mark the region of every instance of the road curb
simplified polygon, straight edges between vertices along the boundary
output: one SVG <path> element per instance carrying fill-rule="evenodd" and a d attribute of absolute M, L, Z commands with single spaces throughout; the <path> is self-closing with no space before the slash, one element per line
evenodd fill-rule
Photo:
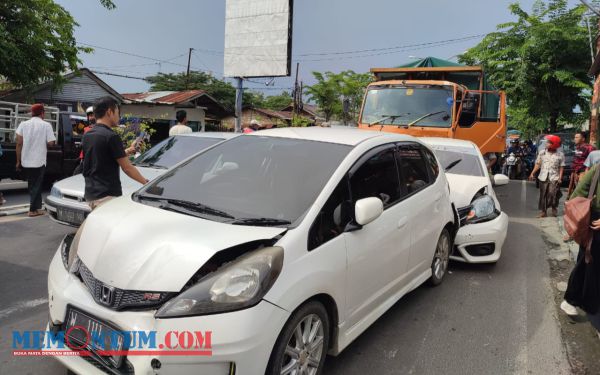
<path fill-rule="evenodd" d="M 29 204 L 21 204 L 23 205 L 18 205 L 3 207 L 0 206 L 0 217 L 8 216 L 17 215 L 25 213 L 29 211 Z"/>

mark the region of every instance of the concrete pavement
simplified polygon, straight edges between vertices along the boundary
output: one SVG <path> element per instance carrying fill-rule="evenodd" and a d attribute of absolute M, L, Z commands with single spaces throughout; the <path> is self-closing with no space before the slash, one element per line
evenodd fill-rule
<path fill-rule="evenodd" d="M 503 208 L 510 216 L 509 232 L 500 261 L 495 265 L 471 265 L 451 263 L 451 273 L 440 287 L 432 288 L 424 286 L 412 292 L 395 305 L 338 357 L 328 357 L 325 374 L 558 374 L 570 374 L 571 370 L 561 335 L 551 285 L 547 250 L 536 215 L 537 191 L 533 185 L 518 181 L 496 189 Z M 0 373 L 64 374 L 64 370 L 50 358 L 14 358 L 10 355 L 11 333 L 14 329 L 43 329 L 46 322 L 46 275 L 48 264 L 62 236 L 73 230 L 51 222 L 47 217 L 27 219 L 0 218 L 0 293 L 6 298 L 0 308 Z"/>

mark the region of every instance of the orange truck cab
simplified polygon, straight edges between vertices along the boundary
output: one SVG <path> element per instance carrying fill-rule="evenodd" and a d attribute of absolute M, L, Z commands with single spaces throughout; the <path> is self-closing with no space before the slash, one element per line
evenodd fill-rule
<path fill-rule="evenodd" d="M 503 91 L 489 90 L 482 67 L 453 65 L 455 66 L 437 67 L 421 67 L 375 68 L 371 70 L 375 77 L 375 81 L 367 86 L 359 119 L 359 128 L 364 129 L 406 134 L 419 137 L 442 137 L 469 140 L 477 144 L 483 154 L 491 152 L 504 152 L 506 135 L 506 97 Z"/>

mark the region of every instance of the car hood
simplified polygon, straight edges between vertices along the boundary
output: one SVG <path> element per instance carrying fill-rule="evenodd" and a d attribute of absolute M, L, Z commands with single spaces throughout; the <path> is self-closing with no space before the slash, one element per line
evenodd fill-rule
<path fill-rule="evenodd" d="M 78 174 L 53 183 L 53 187 L 59 190 L 63 194 L 83 198 L 84 196 L 85 184 L 85 180 L 82 174 Z M 136 181 L 130 178 L 120 169 L 120 177 L 123 193 L 125 195 L 135 191 L 141 187 L 142 185 Z M 149 180 L 152 180 L 168 171 L 165 169 L 161 169 L 142 167 L 137 167 L 141 174 Z"/>
<path fill-rule="evenodd" d="M 446 176 L 450 186 L 450 196 L 452 201 L 457 209 L 470 205 L 473 198 L 478 191 L 485 187 L 488 187 L 490 181 L 488 177 L 471 176 L 446 173 Z M 488 191 L 488 194 L 490 194 L 495 198 L 494 193 Z"/>
<path fill-rule="evenodd" d="M 172 292 L 179 292 L 189 279 L 217 252 L 238 245 L 253 241 L 271 239 L 284 232 L 286 228 L 242 226 L 220 223 L 164 210 L 132 201 L 130 197 L 122 197 L 110 201 L 93 211 L 85 221 L 77 253 L 80 259 L 97 279 L 111 286 L 128 290 Z"/>

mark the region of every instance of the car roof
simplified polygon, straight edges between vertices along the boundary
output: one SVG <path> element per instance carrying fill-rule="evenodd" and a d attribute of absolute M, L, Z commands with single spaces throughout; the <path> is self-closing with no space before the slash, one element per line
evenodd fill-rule
<path fill-rule="evenodd" d="M 193 132 L 191 133 L 175 135 L 178 136 L 192 137 L 209 138 L 230 139 L 240 135 L 240 133 L 226 132 Z"/>
<path fill-rule="evenodd" d="M 463 150 L 465 152 L 469 152 L 474 154 L 478 154 L 479 149 L 472 141 L 449 138 L 425 137 L 419 138 L 425 143 L 433 148 L 437 148 L 441 147 L 446 148 L 454 148 Z"/>
<path fill-rule="evenodd" d="M 314 126 L 315 127 L 296 127 L 280 128 L 256 131 L 245 135 L 254 136 L 261 136 L 276 137 L 316 141 L 354 146 L 367 140 L 379 137 L 386 137 L 393 141 L 413 141 L 416 139 L 411 136 L 373 131 L 365 130 L 360 130 L 356 128 L 334 128 Z"/>

